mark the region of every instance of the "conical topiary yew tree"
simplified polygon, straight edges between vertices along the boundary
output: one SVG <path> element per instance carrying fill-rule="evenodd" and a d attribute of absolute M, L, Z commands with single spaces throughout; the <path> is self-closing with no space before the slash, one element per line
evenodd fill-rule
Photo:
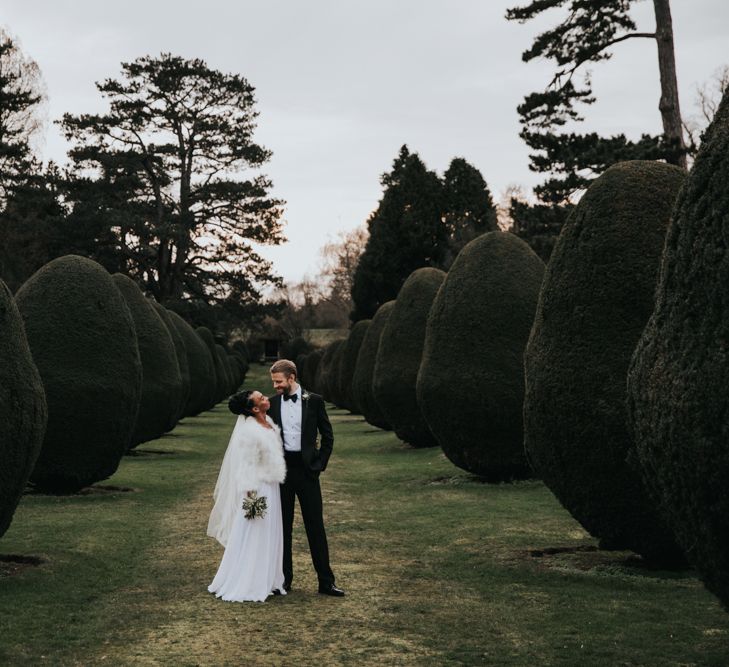
<path fill-rule="evenodd" d="M 321 394 L 327 401 L 334 402 L 333 391 L 336 391 L 336 387 L 334 387 L 333 360 L 338 349 L 344 342 L 341 338 L 328 344 L 325 348 L 319 366 L 317 374 L 317 382 L 321 389 Z"/>
<path fill-rule="evenodd" d="M 125 300 L 134 320 L 143 371 L 142 393 L 137 420 L 131 444 L 132 449 L 141 443 L 158 438 L 174 427 L 182 396 L 182 380 L 174 344 L 166 326 L 149 299 L 147 299 L 133 280 L 125 275 L 118 273 L 111 276 Z"/>
<path fill-rule="evenodd" d="M 377 310 L 365 335 L 359 351 L 352 385 L 353 399 L 359 410 L 369 424 L 378 428 L 391 431 L 391 427 L 375 399 L 372 386 L 373 374 L 382 332 L 391 314 L 395 301 L 391 300 L 381 305 Z"/>
<path fill-rule="evenodd" d="M 417 401 L 416 384 L 422 357 L 427 318 L 434 299 L 446 275 L 443 271 L 433 268 L 423 268 L 415 271 L 408 277 L 399 292 L 393 309 L 381 335 L 373 376 L 373 388 L 375 399 L 387 421 L 400 439 L 415 447 L 426 447 L 437 446 L 438 442 L 425 421 Z"/>
<path fill-rule="evenodd" d="M 190 395 L 183 416 L 192 416 L 208 409 L 214 404 L 213 386 L 209 379 L 214 372 L 210 355 L 208 348 L 192 327 L 179 315 L 173 311 L 169 311 L 171 321 L 183 338 L 188 358 L 188 364 L 190 376 Z"/>
<path fill-rule="evenodd" d="M 638 474 L 626 460 L 634 449 L 625 414 L 626 376 L 631 355 L 652 310 L 657 273 L 672 206 L 686 174 L 679 168 L 659 162 L 635 161 L 615 164 L 593 182 L 562 229 L 547 269 L 531 336 L 526 351 L 525 444 L 531 465 L 569 512 L 606 548 L 632 549 L 649 558 L 680 563 L 682 556 L 665 524 L 660 520 Z"/>
<path fill-rule="evenodd" d="M 689 560 L 694 564 L 708 589 L 729 609 L 729 371 L 729 131 L 729 94 L 725 94 L 677 201 L 668 232 L 660 270 L 654 311 L 636 348 L 628 378 L 629 412 L 643 477 Z"/>
<path fill-rule="evenodd" d="M 41 490 L 60 493 L 73 492 L 113 475 L 130 443 L 139 407 L 142 382 L 142 370 L 134 322 L 125 301 L 108 272 L 99 264 L 83 257 L 69 255 L 51 261 L 34 274 L 17 292 L 16 301 L 23 319 L 29 345 L 44 386 L 48 408 L 48 423 L 42 448 L 30 480 Z"/>
<path fill-rule="evenodd" d="M 0 537 L 6 532 L 41 449 L 47 421 L 47 409 L 44 390 L 39 373 L 30 353 L 21 317 L 11 293 L 4 282 L 0 281 Z"/>
<path fill-rule="evenodd" d="M 181 388 L 179 410 L 172 420 L 171 429 L 184 415 L 185 408 L 189 399 L 191 388 L 190 372 L 187 352 L 184 340 L 177 328 L 173 323 L 171 317 L 171 312 L 158 303 L 155 299 L 149 299 L 151 303 L 164 323 L 173 342 L 181 378 Z"/>
<path fill-rule="evenodd" d="M 211 391 L 213 398 L 213 402 L 209 407 L 215 405 L 223 399 L 225 393 L 222 388 L 223 384 L 222 370 L 220 367 L 220 361 L 217 354 L 214 337 L 211 331 L 207 327 L 201 326 L 195 329 L 196 333 L 203 342 L 208 350 L 212 367 L 212 372 L 208 380 L 211 384 Z"/>
<path fill-rule="evenodd" d="M 354 324 L 342 348 L 339 371 L 339 384 L 342 400 L 342 407 L 357 414 L 358 410 L 354 400 L 352 384 L 358 356 L 359 350 L 372 320 L 366 319 L 358 322 Z"/>
<path fill-rule="evenodd" d="M 489 480 L 504 480 L 527 477 L 531 472 L 524 453 L 522 410 L 524 385 L 523 354 L 533 319 L 545 265 L 525 242 L 511 233 L 490 232 L 474 239 L 461 250 L 436 296 L 428 318 L 422 360 L 417 382 L 417 397 L 423 415 L 446 455 L 455 465 Z"/>

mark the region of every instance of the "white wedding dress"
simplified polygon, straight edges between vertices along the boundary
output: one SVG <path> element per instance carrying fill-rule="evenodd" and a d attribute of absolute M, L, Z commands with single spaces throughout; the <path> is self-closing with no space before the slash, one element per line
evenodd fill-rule
<path fill-rule="evenodd" d="M 273 428 L 267 429 L 251 417 L 247 418 L 241 415 L 237 421 L 225 454 L 214 493 L 215 503 L 209 519 L 207 534 L 216 539 L 226 548 L 219 568 L 208 590 L 225 601 L 264 601 L 275 589 L 283 594 L 283 535 L 279 483 L 284 481 L 286 469 L 283 454 L 283 446 L 278 428 L 269 417 L 268 422 Z M 241 507 L 245 495 L 248 490 L 255 490 L 259 497 L 265 496 L 268 506 L 265 516 L 247 520 Z"/>

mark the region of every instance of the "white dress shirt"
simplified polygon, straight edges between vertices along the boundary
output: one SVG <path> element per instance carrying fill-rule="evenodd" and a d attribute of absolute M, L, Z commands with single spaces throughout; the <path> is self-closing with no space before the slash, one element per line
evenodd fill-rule
<path fill-rule="evenodd" d="M 282 395 L 281 402 L 281 417 L 283 433 L 284 449 L 287 451 L 301 452 L 301 427 L 303 410 L 302 409 L 302 390 L 300 384 L 293 395 L 297 396 L 296 402 L 290 399 L 285 401 Z"/>

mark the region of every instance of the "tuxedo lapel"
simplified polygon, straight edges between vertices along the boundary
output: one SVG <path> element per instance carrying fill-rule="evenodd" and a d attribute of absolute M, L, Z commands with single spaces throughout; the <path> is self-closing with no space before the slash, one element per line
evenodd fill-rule
<path fill-rule="evenodd" d="M 271 404 L 273 408 L 274 420 L 281 430 L 283 432 L 281 403 L 282 399 L 280 394 L 278 394 L 271 400 Z"/>
<path fill-rule="evenodd" d="M 301 404 L 302 414 L 301 423 L 302 445 L 303 449 L 303 436 L 305 432 L 305 427 L 308 410 L 308 400 L 306 400 L 302 397 L 307 393 L 302 387 L 301 400 Z"/>

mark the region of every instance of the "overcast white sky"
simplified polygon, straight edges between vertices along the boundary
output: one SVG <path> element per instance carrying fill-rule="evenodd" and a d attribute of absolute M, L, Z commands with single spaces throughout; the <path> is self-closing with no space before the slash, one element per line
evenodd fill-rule
<path fill-rule="evenodd" d="M 206 0 L 131 0 L 114 4 L 97 0 L 3 0 L 0 21 L 19 40 L 25 52 L 39 63 L 47 85 L 51 121 L 65 113 L 97 112 L 105 108 L 93 82 L 120 75 L 120 62 L 162 52 L 205 59 L 211 67 L 244 75 L 256 89 L 260 115 L 257 140 L 274 152 L 264 172 L 274 180 L 274 194 L 286 201 L 286 245 L 262 251 L 285 279 L 294 281 L 317 271 L 319 247 L 340 232 L 363 224 L 380 197 L 379 175 L 387 170 L 403 142 L 419 153 L 428 166 L 442 173 L 454 156 L 462 156 L 480 169 L 496 198 L 512 183 L 529 188 L 542 179 L 528 171 L 528 154 L 520 138 L 516 107 L 526 93 L 543 88 L 552 69 L 548 63 L 522 63 L 521 54 L 540 30 L 554 23 L 554 19 L 521 25 L 504 20 L 506 8 L 527 0 Z M 632 40 L 616 46 L 612 60 L 593 68 L 593 83 L 599 102 L 586 110 L 585 130 L 626 133 L 630 137 L 661 130 L 656 46 L 652 40 Z M 695 113 L 696 86 L 707 81 L 720 66 L 729 63 L 729 2 L 725 0 L 672 0 L 680 94 L 684 116 Z M 63 163 L 67 145 L 52 124 L 47 133 L 44 156 Z M 653 30 L 652 2 L 643 1 L 633 11 L 640 30 Z"/>

